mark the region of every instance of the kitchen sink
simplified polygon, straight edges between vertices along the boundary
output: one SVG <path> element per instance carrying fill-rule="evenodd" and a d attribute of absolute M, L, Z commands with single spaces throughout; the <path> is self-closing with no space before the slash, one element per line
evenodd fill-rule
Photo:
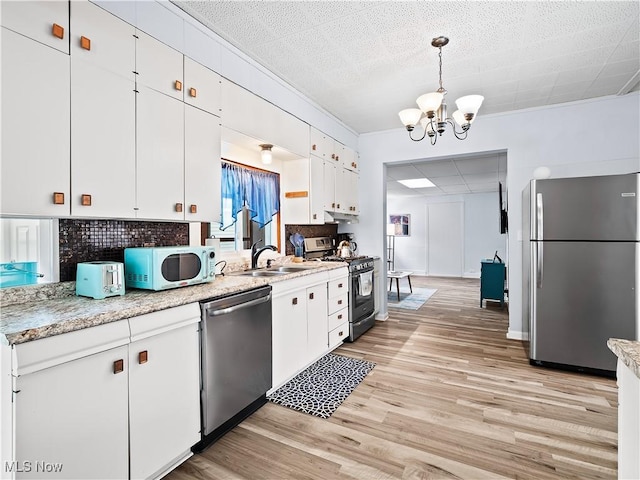
<path fill-rule="evenodd" d="M 293 266 L 282 266 L 278 267 L 274 267 L 268 270 L 271 271 L 290 273 L 308 270 L 309 268 L 313 268 L 314 267 Z"/>
<path fill-rule="evenodd" d="M 249 271 L 236 272 L 228 275 L 240 276 L 261 277 L 270 277 L 275 276 L 284 275 L 289 272 L 271 270 L 247 270 Z"/>

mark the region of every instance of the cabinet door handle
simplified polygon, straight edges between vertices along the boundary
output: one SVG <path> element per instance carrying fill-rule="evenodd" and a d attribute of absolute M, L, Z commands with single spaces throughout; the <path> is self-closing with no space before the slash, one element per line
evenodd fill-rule
<path fill-rule="evenodd" d="M 298 298 L 296 297 L 295 296 L 292 300 L 292 304 L 295 305 L 299 304 L 298 303 Z"/>
<path fill-rule="evenodd" d="M 340 313 L 337 317 L 338 320 L 342 319 L 343 315 L 341 314 Z"/>
<path fill-rule="evenodd" d="M 113 373 L 116 374 L 120 373 L 124 371 L 124 361 L 123 359 L 119 359 L 119 360 L 114 361 L 113 366 Z"/>
<path fill-rule="evenodd" d="M 139 352 L 138 359 L 139 364 L 144 364 L 148 362 L 148 351 L 144 350 L 146 351 L 143 351 Z"/>
<path fill-rule="evenodd" d="M 337 162 L 339 160 L 339 156 L 337 154 L 335 158 L 336 160 Z"/>
<path fill-rule="evenodd" d="M 340 305 L 343 303 L 343 299 L 342 301 L 341 299 L 337 301 L 337 304 Z"/>
<path fill-rule="evenodd" d="M 331 204 L 332 208 L 335 208 L 336 205 L 337 204 L 333 203 Z"/>
<path fill-rule="evenodd" d="M 334 154 L 333 154 L 330 156 L 332 157 L 330 158 L 335 160 L 336 159 L 336 155 Z"/>
<path fill-rule="evenodd" d="M 86 50 L 91 50 L 91 40 L 88 38 L 84 36 L 81 36 L 80 41 L 80 47 Z"/>
<path fill-rule="evenodd" d="M 338 286 L 338 288 L 343 288 L 343 284 L 341 283 L 339 283 Z"/>
<path fill-rule="evenodd" d="M 318 145 L 314 144 L 312 146 L 312 151 L 316 151 L 317 150 L 317 146 Z"/>
<path fill-rule="evenodd" d="M 317 219 L 317 214 L 313 214 L 313 219 Z"/>
<path fill-rule="evenodd" d="M 197 92 L 195 88 L 191 87 L 189 90 L 189 94 L 190 96 L 195 98 L 197 96 Z"/>
<path fill-rule="evenodd" d="M 65 202 L 65 197 L 63 192 L 54 192 L 53 195 L 53 204 L 58 205 L 63 205 Z"/>
<path fill-rule="evenodd" d="M 179 213 L 183 211 L 183 204 L 181 203 L 176 203 L 175 206 L 175 211 Z"/>
<path fill-rule="evenodd" d="M 178 91 L 182 91 L 182 82 L 178 80 L 176 80 L 174 85 L 176 90 Z"/>
<path fill-rule="evenodd" d="M 190 206 L 190 213 L 192 214 L 196 214 L 197 212 L 197 205 L 193 204 L 191 205 Z"/>
<path fill-rule="evenodd" d="M 84 206 L 91 206 L 92 204 L 92 198 L 90 194 L 82 194 L 81 197 L 81 205 Z"/>
<path fill-rule="evenodd" d="M 314 299 L 314 292 L 311 292 L 309 295 L 309 299 L 312 300 Z"/>
<path fill-rule="evenodd" d="M 343 336 L 343 331 L 340 331 L 338 334 L 339 337 Z"/>
<path fill-rule="evenodd" d="M 340 204 L 339 203 L 335 206 L 338 208 L 340 208 Z"/>
<path fill-rule="evenodd" d="M 53 22 L 52 27 L 52 35 L 60 39 L 64 39 L 64 28 L 61 26 Z"/>

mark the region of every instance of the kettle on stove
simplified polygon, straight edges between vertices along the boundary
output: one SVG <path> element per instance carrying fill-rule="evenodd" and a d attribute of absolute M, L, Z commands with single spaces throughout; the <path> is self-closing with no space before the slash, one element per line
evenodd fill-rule
<path fill-rule="evenodd" d="M 347 258 L 352 256 L 352 252 L 350 244 L 350 242 L 346 240 L 342 240 L 338 246 L 337 253 L 338 256 L 343 258 Z"/>

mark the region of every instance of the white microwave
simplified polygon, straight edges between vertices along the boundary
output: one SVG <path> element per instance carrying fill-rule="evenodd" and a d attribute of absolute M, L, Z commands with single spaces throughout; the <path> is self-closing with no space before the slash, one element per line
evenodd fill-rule
<path fill-rule="evenodd" d="M 210 246 L 172 246 L 168 247 L 153 247 L 125 248 L 124 257 L 125 283 L 126 287 L 153 290 L 163 290 L 214 281 L 215 277 L 215 249 Z"/>

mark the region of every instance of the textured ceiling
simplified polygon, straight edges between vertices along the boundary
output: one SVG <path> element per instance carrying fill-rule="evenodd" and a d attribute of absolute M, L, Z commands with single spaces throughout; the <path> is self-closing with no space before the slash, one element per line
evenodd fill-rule
<path fill-rule="evenodd" d="M 502 182 L 503 190 L 506 185 L 507 159 L 506 151 L 488 154 L 463 156 L 449 159 L 388 165 L 387 170 L 387 195 L 392 196 L 423 196 L 457 194 L 493 192 L 498 191 L 498 182 Z M 432 181 L 436 187 L 410 189 L 397 181 L 425 177 Z"/>
<path fill-rule="evenodd" d="M 475 93 L 486 96 L 477 121 L 485 114 L 565 102 L 627 92 L 638 87 L 640 64 L 639 1 L 575 1 L 502 1 L 480 2 L 462 1 L 378 2 L 340 1 L 175 1 L 175 4 L 313 100 L 356 131 L 361 133 L 402 127 L 396 112 L 414 106 L 417 97 L 438 87 L 437 50 L 430 45 L 431 38 L 442 35 L 449 37 L 451 42 L 443 49 L 443 79 L 450 105 L 460 96 Z"/>

